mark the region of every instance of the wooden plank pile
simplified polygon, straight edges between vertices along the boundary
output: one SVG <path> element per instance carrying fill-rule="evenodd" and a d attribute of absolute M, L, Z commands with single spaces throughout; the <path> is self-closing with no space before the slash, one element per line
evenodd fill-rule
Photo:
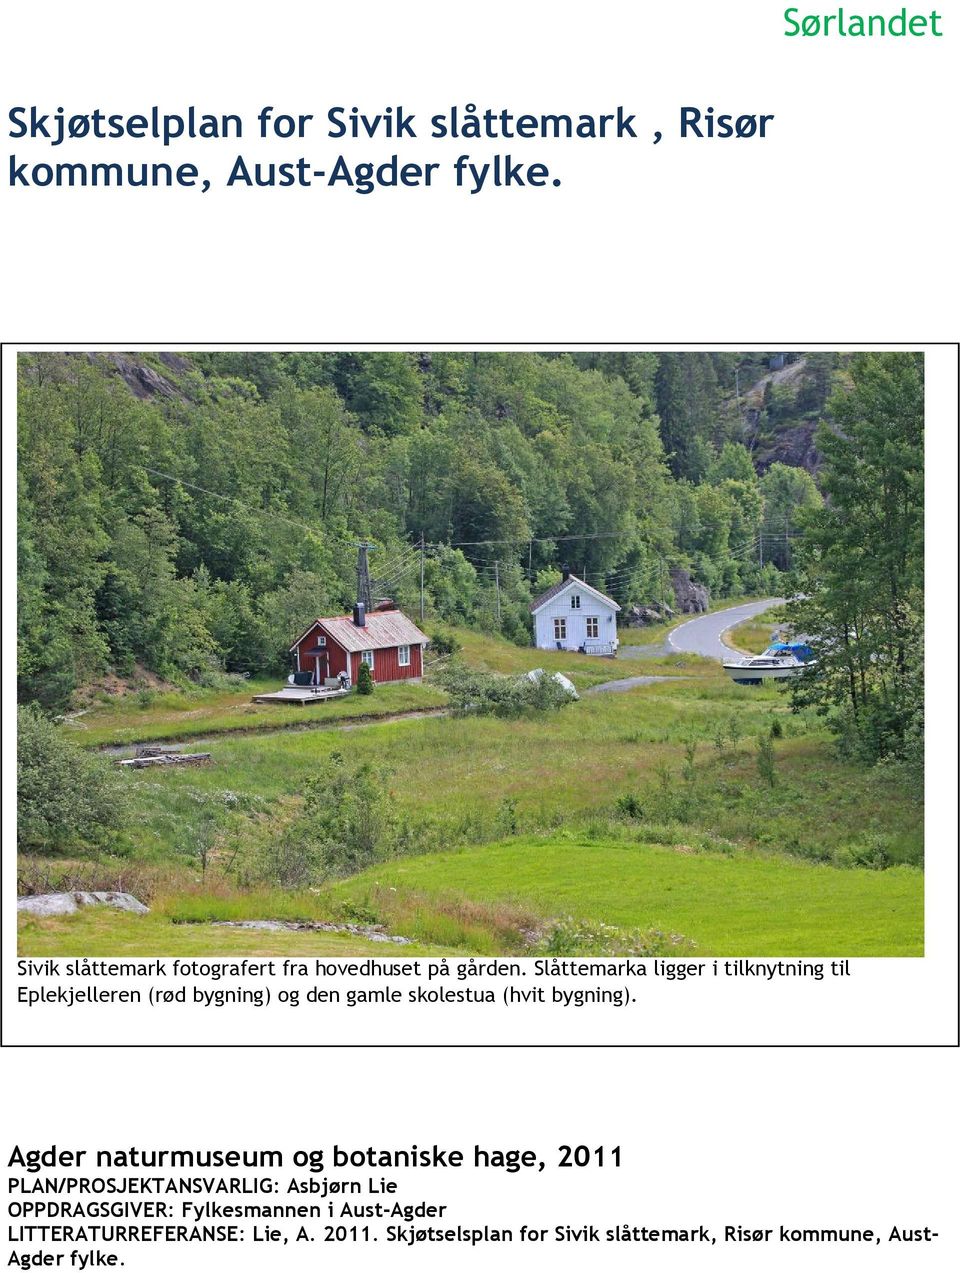
<path fill-rule="evenodd" d="M 185 753 L 168 750 L 158 747 L 142 747 L 137 749 L 134 757 L 122 759 L 117 762 L 119 766 L 138 769 L 147 767 L 173 765 L 194 764 L 202 764 L 210 761 L 213 754 L 209 752 L 193 753 Z"/>

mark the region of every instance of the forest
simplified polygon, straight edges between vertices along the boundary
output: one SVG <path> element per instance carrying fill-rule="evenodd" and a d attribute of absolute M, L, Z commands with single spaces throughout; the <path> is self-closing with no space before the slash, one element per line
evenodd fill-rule
<path fill-rule="evenodd" d="M 783 594 L 804 514 L 821 506 L 813 430 L 830 412 L 831 393 L 849 381 L 848 356 L 822 353 L 338 353 L 206 352 L 191 354 L 22 354 L 19 389 L 19 688 L 21 700 L 61 711 L 105 675 L 134 679 L 143 669 L 173 683 L 213 684 L 222 673 L 285 672 L 291 636 L 319 613 L 340 613 L 355 600 L 355 543 L 369 540 L 375 588 L 418 614 L 422 555 L 425 614 L 529 643 L 528 601 L 554 579 L 561 562 L 623 604 L 665 609 L 674 603 L 670 570 L 684 569 L 716 599 L 750 593 Z"/>

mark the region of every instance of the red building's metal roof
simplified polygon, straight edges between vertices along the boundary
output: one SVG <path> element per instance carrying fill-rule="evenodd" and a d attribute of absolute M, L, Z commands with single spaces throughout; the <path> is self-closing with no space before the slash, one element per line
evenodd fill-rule
<path fill-rule="evenodd" d="M 399 610 L 367 613 L 364 627 L 355 626 L 350 616 L 339 616 L 335 618 L 319 620 L 321 627 L 346 650 L 352 652 L 396 647 L 402 645 L 426 645 L 430 639 Z"/>
<path fill-rule="evenodd" d="M 372 611 L 367 614 L 364 627 L 357 627 L 349 615 L 318 618 L 303 632 L 291 646 L 291 651 L 318 626 L 348 652 L 359 652 L 365 650 L 391 648 L 403 645 L 427 645 L 430 639 L 410 620 L 398 610 L 386 611 Z"/>

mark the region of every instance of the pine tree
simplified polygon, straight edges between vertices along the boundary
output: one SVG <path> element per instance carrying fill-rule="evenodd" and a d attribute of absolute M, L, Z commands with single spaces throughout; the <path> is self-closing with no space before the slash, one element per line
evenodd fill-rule
<path fill-rule="evenodd" d="M 807 635 L 817 652 L 817 664 L 794 684 L 794 702 L 813 705 L 830 718 L 850 749 L 869 760 L 902 755 L 919 710 L 916 688 L 922 657 L 923 522 L 923 360 L 918 353 L 861 354 L 852 362 L 853 391 L 834 398 L 831 405 L 836 428 L 821 427 L 817 439 L 824 461 L 821 479 L 827 503 L 808 521 L 802 589 L 806 598 L 790 607 L 795 628 Z"/>

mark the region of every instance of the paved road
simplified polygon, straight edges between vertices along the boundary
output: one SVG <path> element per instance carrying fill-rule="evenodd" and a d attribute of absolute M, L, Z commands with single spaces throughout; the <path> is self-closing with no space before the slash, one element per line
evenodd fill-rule
<path fill-rule="evenodd" d="M 696 617 L 683 623 L 669 633 L 667 643 L 672 653 L 682 652 L 693 653 L 720 660 L 730 656 L 732 650 L 722 642 L 722 634 L 733 626 L 782 602 L 783 598 L 768 598 Z"/>

